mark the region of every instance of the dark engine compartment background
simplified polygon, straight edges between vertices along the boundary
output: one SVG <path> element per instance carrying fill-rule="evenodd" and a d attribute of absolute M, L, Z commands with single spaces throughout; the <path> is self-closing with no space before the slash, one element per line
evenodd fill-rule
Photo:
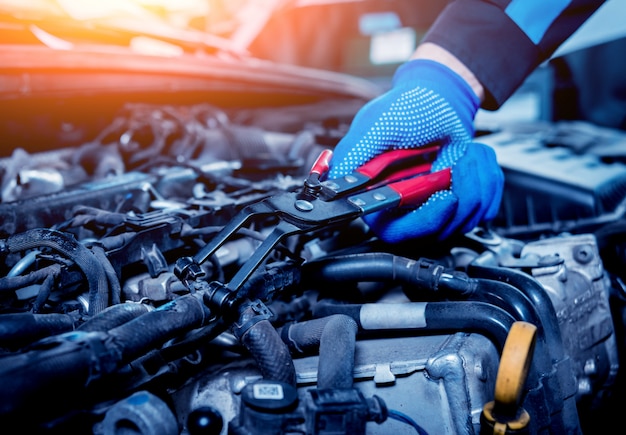
<path fill-rule="evenodd" d="M 178 259 L 195 254 L 244 206 L 285 191 L 297 191 L 321 149 L 332 148 L 347 128 L 351 108 L 331 111 L 345 116 L 324 116 L 323 101 L 304 109 L 219 107 L 204 103 L 169 105 L 143 101 L 101 114 L 83 125 L 46 115 L 28 117 L 28 125 L 8 122 L 20 134 L 39 125 L 0 160 L 2 186 L 0 208 L 0 343 L 1 413 L 5 421 L 53 434 L 76 430 L 120 434 L 128 427 L 139 433 L 367 433 L 415 433 L 417 426 L 429 433 L 473 433 L 481 431 L 481 409 L 492 397 L 502 346 L 510 323 L 520 319 L 538 324 L 537 348 L 520 405 L 531 414 L 531 432 L 559 433 L 589 430 L 621 404 L 624 309 L 624 208 L 626 204 L 626 140 L 622 132 L 577 122 L 519 124 L 482 134 L 478 139 L 494 148 L 507 178 L 501 213 L 490 225 L 446 243 L 387 246 L 374 238 L 361 221 L 291 237 L 272 253 L 241 291 L 242 309 L 232 314 L 202 304 L 206 288 L 192 289 L 174 274 Z M 202 265 L 205 283 L 227 283 L 277 223 L 272 217 L 252 224 Z M 275 394 L 278 386 L 287 399 L 268 408 L 258 391 Z M 325 329 L 341 343 L 334 349 L 324 337 Z M 280 364 L 293 364 L 293 380 Z"/>

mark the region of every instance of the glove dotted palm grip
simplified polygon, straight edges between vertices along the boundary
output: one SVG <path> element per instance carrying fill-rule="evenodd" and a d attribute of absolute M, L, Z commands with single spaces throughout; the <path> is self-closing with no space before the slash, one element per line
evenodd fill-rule
<path fill-rule="evenodd" d="M 335 178 L 345 175 L 379 154 L 388 150 L 413 148 L 436 144 L 440 146 L 440 151 L 432 166 L 433 172 L 450 167 L 452 171 L 451 189 L 436 192 L 418 209 L 385 211 L 366 216 L 365 220 L 380 238 L 391 243 L 435 234 L 441 240 L 458 231 L 468 231 L 481 221 L 493 218 L 497 211 L 503 183 L 503 177 L 492 150 L 483 145 L 472 143 L 474 133 L 473 120 L 480 102 L 473 91 L 463 79 L 444 65 L 428 60 L 414 60 L 401 65 L 394 76 L 391 89 L 367 104 L 357 113 L 348 132 L 335 149 L 329 176 Z"/>

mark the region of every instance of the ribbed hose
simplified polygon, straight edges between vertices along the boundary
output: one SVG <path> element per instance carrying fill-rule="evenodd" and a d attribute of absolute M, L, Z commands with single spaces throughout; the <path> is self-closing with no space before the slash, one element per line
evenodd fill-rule
<path fill-rule="evenodd" d="M 330 388 L 350 389 L 353 383 L 354 360 L 357 328 L 357 324 L 350 316 L 338 314 L 293 324 L 283 329 L 281 334 L 283 339 L 294 353 L 305 353 L 312 349 L 319 349 L 318 376 L 317 385 L 319 389 Z"/>
<path fill-rule="evenodd" d="M 89 315 L 94 315 L 105 309 L 109 302 L 108 280 L 102 266 L 90 250 L 76 240 L 71 234 L 49 229 L 33 229 L 10 236 L 6 241 L 6 246 L 11 253 L 37 248 L 46 247 L 54 250 L 74 261 L 83 272 L 89 285 Z"/>
<path fill-rule="evenodd" d="M 25 275 L 5 276 L 0 279 L 0 292 L 8 292 L 40 282 L 44 280 L 51 275 L 58 275 L 61 269 L 60 264 L 54 264 L 31 272 Z"/>
<path fill-rule="evenodd" d="M 18 313 L 0 315 L 0 347 L 5 347 L 10 349 L 22 347 L 32 343 L 39 339 L 69 331 L 74 328 L 75 319 L 69 315 L 52 313 L 48 314 Z"/>
<path fill-rule="evenodd" d="M 301 263 L 291 260 L 273 263 L 266 265 L 264 269 L 256 271 L 248 280 L 246 280 L 238 291 L 239 298 L 257 299 L 266 300 L 271 295 L 289 286 L 300 283 Z"/>
<path fill-rule="evenodd" d="M 18 354 L 5 356 L 0 360 L 0 417 L 7 426 L 20 427 L 23 432 L 28 432 L 29 426 L 68 412 L 83 400 L 84 389 L 94 373 L 105 368 L 102 363 L 107 356 L 104 351 L 104 338 L 99 336 L 87 337 L 80 333 L 72 333 L 72 340 L 48 341 L 44 348 Z"/>
<path fill-rule="evenodd" d="M 147 305 L 135 303 L 126 303 L 110 306 L 97 315 L 92 317 L 82 324 L 77 329 L 85 332 L 100 331 L 104 332 L 124 324 L 148 312 L 149 308 Z"/>
<path fill-rule="evenodd" d="M 322 334 L 320 341 L 320 351 L 318 367 L 318 388 L 322 389 L 327 388 L 337 388 L 344 389 L 351 388 L 353 383 L 353 378 L 355 347 L 357 328 L 356 322 L 347 316 L 332 316 Z"/>
<path fill-rule="evenodd" d="M 84 389 L 93 382 L 114 371 L 181 334 L 203 326 L 213 317 L 198 295 L 185 295 L 151 312 L 139 316 L 107 332 L 91 332 L 79 331 L 55 336 L 23 353 L 1 357 L 0 365 L 0 417 L 22 423 L 25 417 L 33 421 L 45 419 L 69 411 L 84 399 Z M 58 400 L 61 391 L 64 400 Z"/>
<path fill-rule="evenodd" d="M 296 376 L 295 369 L 292 358 L 286 345 L 281 339 L 278 333 L 272 324 L 267 320 L 261 320 L 252 326 L 241 336 L 240 340 L 243 346 L 249 351 L 256 362 L 262 374 L 264 379 L 283 382 L 293 386 L 296 386 Z"/>
<path fill-rule="evenodd" d="M 201 300 L 201 296 L 190 294 L 178 298 L 160 307 L 153 311 L 137 317 L 109 331 L 109 335 L 122 348 L 121 362 L 130 362 L 149 351 L 162 345 L 166 342 L 182 333 L 204 326 L 211 317 L 211 313 Z"/>
<path fill-rule="evenodd" d="M 105 251 L 102 247 L 98 246 L 93 246 L 92 251 L 102 265 L 110 288 L 110 295 L 111 305 L 115 305 L 121 303 L 121 285 L 118 277 L 111 263 L 106 255 Z"/>

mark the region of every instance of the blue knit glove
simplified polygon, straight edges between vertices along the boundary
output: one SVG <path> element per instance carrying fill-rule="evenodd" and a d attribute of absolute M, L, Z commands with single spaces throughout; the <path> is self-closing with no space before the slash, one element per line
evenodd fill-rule
<path fill-rule="evenodd" d="M 364 217 L 365 221 L 380 238 L 391 243 L 432 235 L 441 240 L 459 232 L 467 232 L 480 223 L 494 218 L 498 210 L 503 187 L 503 175 L 493 150 L 485 145 L 472 142 L 474 133 L 473 121 L 480 102 L 471 88 L 461 77 L 444 65 L 430 60 L 412 60 L 400 66 L 394 76 L 390 90 L 367 104 L 357 113 L 348 132 L 334 150 L 329 178 L 336 178 L 347 174 L 384 151 L 438 144 L 441 148 L 432 168 L 433 172 L 450 166 L 452 174 L 451 189 L 434 193 L 423 205 L 416 209 L 397 209 L 378 212 Z"/>

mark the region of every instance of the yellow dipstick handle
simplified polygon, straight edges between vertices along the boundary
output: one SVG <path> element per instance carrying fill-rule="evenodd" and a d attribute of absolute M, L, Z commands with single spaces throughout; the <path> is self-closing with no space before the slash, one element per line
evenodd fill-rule
<path fill-rule="evenodd" d="M 536 338 L 537 327 L 529 322 L 518 321 L 513 324 L 506 339 L 501 358 L 496 380 L 494 398 L 497 407 L 516 409 L 519 405 L 523 389 L 531 364 Z"/>
<path fill-rule="evenodd" d="M 524 387 L 531 364 L 535 346 L 537 329 L 535 325 L 527 322 L 519 321 L 513 323 L 506 340 L 501 356 L 495 385 L 494 400 L 485 404 L 481 416 L 481 435 L 501 435 L 526 433 L 530 420 L 530 414 L 520 406 Z"/>

